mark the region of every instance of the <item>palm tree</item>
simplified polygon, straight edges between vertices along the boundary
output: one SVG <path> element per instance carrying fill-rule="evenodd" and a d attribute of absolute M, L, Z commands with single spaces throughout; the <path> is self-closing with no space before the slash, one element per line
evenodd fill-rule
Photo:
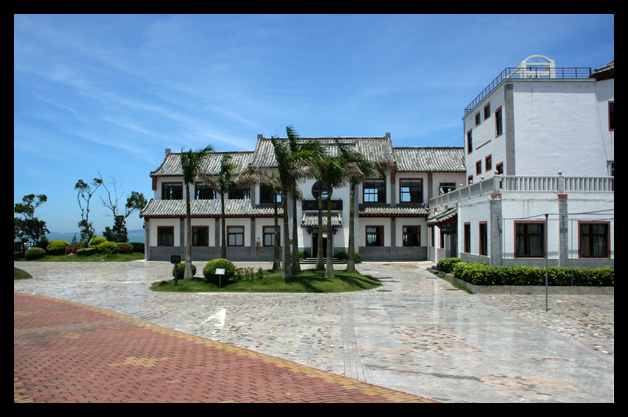
<path fill-rule="evenodd" d="M 339 142 L 337 142 L 342 156 L 348 169 L 348 178 L 350 190 L 349 233 L 347 267 L 346 271 L 355 271 L 355 217 L 354 213 L 355 193 L 357 185 L 366 178 L 370 176 L 376 171 L 383 170 L 386 164 L 375 164 L 367 160 L 360 154 L 356 152 L 352 152 L 345 146 Z"/>
<path fill-rule="evenodd" d="M 288 206 L 288 195 L 292 195 L 296 192 L 292 188 L 295 183 L 293 179 L 290 161 L 290 151 L 285 142 L 274 136 L 270 138 L 274 149 L 279 171 L 279 177 L 281 185 L 283 212 L 283 243 L 282 247 L 283 251 L 282 258 L 282 277 L 286 280 L 292 278 L 293 274 L 290 264 L 289 229 Z"/>
<path fill-rule="evenodd" d="M 221 197 L 221 258 L 227 259 L 226 230 L 225 196 L 237 186 L 237 182 L 233 181 L 237 171 L 237 165 L 231 161 L 232 156 L 226 152 L 221 159 L 220 171 L 214 175 L 202 175 L 203 182 L 209 184 Z"/>
<path fill-rule="evenodd" d="M 327 230 L 328 234 L 326 263 L 325 274 L 325 278 L 331 278 L 335 276 L 332 262 L 333 252 L 331 210 L 331 196 L 333 189 L 343 186 L 347 181 L 349 177 L 349 169 L 352 167 L 346 163 L 345 157 L 335 157 L 330 155 L 326 155 L 319 165 L 319 170 L 318 174 L 321 184 L 318 189 L 321 190 L 323 185 L 327 187 Z M 336 139 L 336 144 L 341 147 L 340 142 Z"/>
<path fill-rule="evenodd" d="M 281 184 L 277 173 L 274 171 L 269 172 L 267 169 L 257 168 L 250 166 L 241 175 L 243 181 L 252 184 L 262 184 L 266 185 L 270 188 L 273 200 L 274 218 L 274 255 L 273 259 L 272 270 L 276 270 L 280 269 L 281 261 L 279 242 L 278 209 L 278 198 L 281 194 Z"/>
<path fill-rule="evenodd" d="M 213 147 L 209 145 L 202 149 L 195 151 L 190 150 L 186 152 L 181 151 L 180 159 L 183 175 L 183 180 L 185 185 L 186 195 L 186 210 L 185 259 L 184 280 L 190 280 L 193 278 L 192 265 L 192 254 L 191 211 L 189 184 L 193 183 L 197 176 L 199 175 L 203 160 L 205 159 L 210 152 L 213 152 Z"/>

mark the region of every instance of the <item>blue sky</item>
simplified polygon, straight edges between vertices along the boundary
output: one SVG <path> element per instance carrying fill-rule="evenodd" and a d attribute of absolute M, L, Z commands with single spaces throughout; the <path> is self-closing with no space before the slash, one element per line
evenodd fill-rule
<path fill-rule="evenodd" d="M 149 200 L 153 195 L 149 173 L 160 165 L 165 150 L 198 149 L 210 144 L 218 151 L 254 150 L 257 134 L 285 136 L 285 127 L 291 124 L 302 137 L 381 136 L 390 131 L 394 146 L 463 146 L 462 110 L 505 68 L 517 66 L 525 57 L 536 54 L 549 56 L 561 67 L 601 67 L 614 59 L 614 15 L 360 15 L 14 15 L 14 204 L 28 194 L 46 194 L 49 200 L 37 209 L 36 216 L 45 221 L 51 232 L 75 232 L 81 216 L 74 187 L 79 178 L 87 181 L 101 174 L 109 186 L 114 177 L 120 188 L 122 202 L 132 190 L 140 192 Z M 98 235 L 114 222 L 108 211 L 98 197 L 107 197 L 102 188 L 92 200 L 90 216 Z M 142 228 L 142 222 L 135 213 L 126 222 L 129 229 Z"/>

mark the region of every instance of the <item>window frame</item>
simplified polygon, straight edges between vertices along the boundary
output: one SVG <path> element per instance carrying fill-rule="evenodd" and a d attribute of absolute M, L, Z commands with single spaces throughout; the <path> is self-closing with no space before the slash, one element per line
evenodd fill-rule
<path fill-rule="evenodd" d="M 463 226 L 463 252 L 466 253 L 471 253 L 471 227 L 470 222 L 465 222 Z"/>
<path fill-rule="evenodd" d="M 275 226 L 273 225 L 271 226 L 263 226 L 262 229 L 262 246 L 265 247 L 274 247 Z M 281 245 L 281 225 L 277 225 L 278 231 L 278 241 L 280 247 Z M 270 244 L 266 244 L 266 236 L 271 236 L 271 240 Z M 268 228 L 271 231 L 267 231 Z"/>
<path fill-rule="evenodd" d="M 610 222 L 604 221 L 578 221 L 578 257 L 582 259 L 610 259 L 610 248 L 611 244 L 610 239 Z M 606 230 L 604 234 L 598 234 L 588 233 L 587 236 L 591 236 L 593 238 L 596 236 L 602 236 L 604 240 L 605 250 L 605 256 L 599 256 L 599 254 L 595 253 L 595 243 L 593 240 L 591 243 L 592 247 L 591 249 L 592 255 L 588 256 L 583 255 L 583 236 L 581 227 L 586 225 L 588 226 L 593 225 L 604 225 Z"/>
<path fill-rule="evenodd" d="M 229 247 L 241 247 L 245 246 L 245 226 L 227 226 L 227 239 L 226 239 L 228 248 Z M 237 236 L 241 236 L 242 240 L 241 244 L 237 244 Z M 236 237 L 236 240 L 234 244 L 231 243 L 231 239 L 232 235 Z M 241 233 L 237 233 L 232 231 L 236 229 L 241 229 Z"/>
<path fill-rule="evenodd" d="M 402 246 L 407 247 L 420 247 L 421 245 L 421 226 L 419 225 L 402 225 Z M 407 244 L 407 236 L 409 235 L 405 230 L 406 228 L 411 228 L 416 229 L 415 233 L 412 234 L 416 236 L 416 244 Z"/>
<path fill-rule="evenodd" d="M 495 136 L 496 138 L 503 135 L 503 113 L 501 105 L 500 107 L 496 109 L 495 114 Z"/>
<path fill-rule="evenodd" d="M 365 179 L 362 184 L 362 200 L 364 204 L 386 204 L 386 180 L 381 178 L 372 178 L 370 179 Z M 375 182 L 381 182 L 382 186 L 381 187 L 367 187 L 366 184 L 369 183 L 373 183 Z M 377 201 L 367 201 L 366 198 L 367 195 L 372 196 L 377 194 Z M 372 190 L 370 189 L 376 190 L 376 192 L 367 194 L 367 190 Z M 383 201 L 380 201 L 380 195 L 383 199 Z"/>
<path fill-rule="evenodd" d="M 183 199 L 183 182 L 176 182 L 172 181 L 174 182 L 162 182 L 161 185 L 161 199 L 164 200 L 179 200 Z M 181 192 L 180 198 L 166 198 L 166 196 L 170 197 L 171 195 L 175 196 L 173 192 L 166 194 L 166 189 L 170 188 L 174 187 L 172 186 L 180 187 L 180 194 Z"/>
<path fill-rule="evenodd" d="M 480 221 L 478 231 L 479 229 L 479 255 L 488 257 L 488 225 L 487 221 Z"/>
<path fill-rule="evenodd" d="M 384 233 L 385 229 L 383 225 L 365 225 L 365 246 L 370 247 L 381 247 L 385 246 Z M 374 234 L 369 232 L 369 228 L 376 229 L 374 233 L 375 238 L 375 242 L 369 244 L 369 236 Z M 380 242 L 378 245 L 378 240 Z"/>
<path fill-rule="evenodd" d="M 157 226 L 157 246 L 165 246 L 169 247 L 174 246 L 174 226 Z M 171 238 L 171 243 L 163 243 L 164 237 L 169 235 Z M 170 232 L 165 234 L 163 233 L 167 231 L 169 231 Z"/>
<path fill-rule="evenodd" d="M 402 204 L 424 204 L 423 191 L 423 178 L 399 178 L 399 202 Z M 418 194 L 419 198 L 418 201 L 412 201 L 412 186 L 408 187 L 411 189 L 406 192 L 402 191 L 403 187 L 402 183 L 405 181 L 416 182 L 420 183 L 418 186 L 419 190 Z M 404 193 L 409 195 L 410 201 L 403 201 L 403 197 Z M 415 193 L 416 195 L 416 190 Z"/>
<path fill-rule="evenodd" d="M 198 226 L 193 226 L 191 227 L 192 231 L 192 246 L 195 247 L 208 247 L 210 238 L 209 237 L 209 226 L 205 225 L 206 226 L 200 225 Z M 201 229 L 202 230 L 206 231 L 205 235 L 206 243 L 204 244 L 198 244 L 198 233 Z"/>
<path fill-rule="evenodd" d="M 514 221 L 514 258 L 537 259 L 545 259 L 547 255 L 546 229 L 547 225 L 544 220 L 541 221 Z M 537 234 L 527 232 L 520 235 L 526 240 L 525 245 L 527 248 L 528 254 L 520 254 L 521 247 L 519 241 L 520 234 L 517 230 L 519 225 L 538 225 L 542 226 L 541 232 Z M 541 239 L 542 247 L 540 256 L 532 253 L 530 239 L 536 236 Z"/>

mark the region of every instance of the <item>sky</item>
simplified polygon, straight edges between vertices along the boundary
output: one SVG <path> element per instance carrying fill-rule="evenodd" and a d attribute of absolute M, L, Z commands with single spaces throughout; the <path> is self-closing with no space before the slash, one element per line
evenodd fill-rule
<path fill-rule="evenodd" d="M 555 60 L 558 67 L 601 67 L 614 59 L 614 15 L 453 15 L 390 14 L 328 15 L 63 15 L 18 14 L 14 16 L 14 204 L 29 194 L 45 194 L 48 200 L 34 211 L 51 232 L 77 232 L 81 214 L 74 186 L 80 178 L 86 182 L 101 176 L 111 190 L 115 180 L 122 207 L 131 191 L 141 192 L 147 200 L 154 196 L 149 174 L 162 163 L 166 147 L 176 152 L 212 145 L 216 151 L 254 151 L 257 135 L 286 137 L 286 126 L 292 126 L 301 137 L 383 136 L 390 131 L 393 146 L 463 146 L 462 116 L 465 107 L 506 67 L 515 67 L 528 56 L 540 54 Z M 100 201 L 108 196 L 102 187 L 90 201 L 90 218 L 98 235 L 114 224 L 111 212 Z M 127 220 L 127 229 L 141 229 L 143 222 L 136 211 Z"/>

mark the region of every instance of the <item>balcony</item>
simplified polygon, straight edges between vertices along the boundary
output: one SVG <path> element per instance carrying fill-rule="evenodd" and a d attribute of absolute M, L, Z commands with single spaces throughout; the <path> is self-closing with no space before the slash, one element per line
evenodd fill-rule
<path fill-rule="evenodd" d="M 551 192 L 558 193 L 581 192 L 593 193 L 614 192 L 614 177 L 566 177 L 561 175 L 553 176 L 515 176 L 495 175 L 494 177 L 478 182 L 430 199 L 429 206 L 433 208 L 438 207 L 455 205 L 458 201 L 487 194 L 500 193 L 504 191 L 533 192 Z"/>

